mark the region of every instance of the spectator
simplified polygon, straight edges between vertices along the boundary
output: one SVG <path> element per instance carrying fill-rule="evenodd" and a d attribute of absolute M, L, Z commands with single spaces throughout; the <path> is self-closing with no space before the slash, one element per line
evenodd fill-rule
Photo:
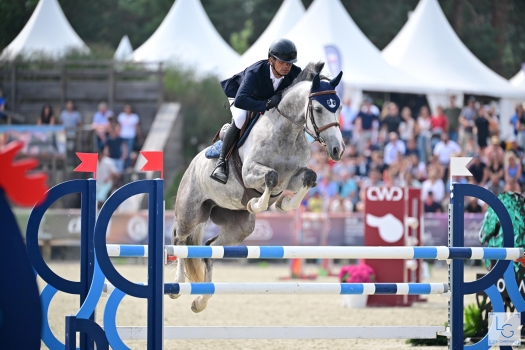
<path fill-rule="evenodd" d="M 469 157 L 473 157 L 480 154 L 479 149 L 479 148 L 476 141 L 472 138 L 469 138 L 467 142 L 466 146 L 462 147 L 464 151 L 464 156 Z"/>
<path fill-rule="evenodd" d="M 370 176 L 369 171 L 370 169 L 374 168 L 380 172 L 380 175 L 387 167 L 382 158 L 379 151 L 373 151 L 371 154 L 370 160 L 368 163 L 368 173 L 367 171 L 368 176 Z"/>
<path fill-rule="evenodd" d="M 522 173 L 522 165 L 517 161 L 517 157 L 511 152 L 507 152 L 505 157 L 504 176 L 506 183 L 513 181 L 519 184 L 523 184 Z"/>
<path fill-rule="evenodd" d="M 365 142 L 370 140 L 372 144 L 376 143 L 377 139 L 377 133 L 379 129 L 380 122 L 378 116 L 372 112 L 371 108 L 372 106 L 372 102 L 370 98 L 365 98 L 362 110 L 358 114 L 356 118 L 356 123 L 358 120 L 360 128 L 359 132 L 360 134 L 360 151 L 363 151 Z"/>
<path fill-rule="evenodd" d="M 525 114 L 523 111 L 523 107 L 520 114 L 518 117 L 516 125 L 517 135 L 518 144 L 521 148 L 525 149 Z"/>
<path fill-rule="evenodd" d="M 485 179 L 486 165 L 485 163 L 481 161 L 481 157 L 479 155 L 475 155 L 473 158 L 473 162 L 468 168 L 469 170 L 472 174 L 475 181 L 474 184 L 481 186 L 484 186 L 485 182 L 484 181 Z"/>
<path fill-rule="evenodd" d="M 408 162 L 407 172 L 408 171 L 410 171 L 413 177 L 419 181 L 424 181 L 427 177 L 427 169 L 425 163 L 421 162 L 417 154 L 413 154 L 409 157 Z"/>
<path fill-rule="evenodd" d="M 92 126 L 95 132 L 97 140 L 97 145 L 99 150 L 103 149 L 106 139 L 106 135 L 109 124 L 109 117 L 113 116 L 113 112 L 107 109 L 107 105 L 105 102 L 101 102 L 98 107 L 98 111 L 94 114 Z"/>
<path fill-rule="evenodd" d="M 488 107 L 489 123 L 489 136 L 499 136 L 500 132 L 500 128 L 499 124 L 500 122 L 498 114 L 497 116 L 496 108 L 494 104 L 492 104 Z"/>
<path fill-rule="evenodd" d="M 319 193 L 317 191 L 313 193 L 313 195 L 308 199 L 307 204 L 307 209 L 312 212 L 316 212 L 319 213 L 323 211 L 323 201 Z"/>
<path fill-rule="evenodd" d="M 501 179 L 501 177 L 497 174 L 499 173 L 492 173 L 491 172 L 489 181 L 486 183 L 485 188 L 492 192 L 493 194 L 497 196 L 504 191 L 504 183 Z"/>
<path fill-rule="evenodd" d="M 490 139 L 490 145 L 486 147 L 483 153 L 484 153 L 485 159 L 486 159 L 490 158 L 492 154 L 494 154 L 497 160 L 502 163 L 504 162 L 504 151 L 502 147 L 501 146 L 499 137 L 493 135 Z"/>
<path fill-rule="evenodd" d="M 474 197 L 467 197 L 467 205 L 465 205 L 465 210 L 463 210 L 467 213 L 482 213 L 482 208 L 479 203 L 478 199 Z"/>
<path fill-rule="evenodd" d="M 117 124 L 116 126 L 110 126 L 108 130 L 108 134 L 105 146 L 107 149 L 107 153 L 109 157 L 113 162 L 118 171 L 119 174 L 122 174 L 124 170 L 124 160 L 126 159 L 128 152 L 127 143 L 119 136 L 120 128 Z"/>
<path fill-rule="evenodd" d="M 388 113 L 385 117 L 382 122 L 382 127 L 387 131 L 385 132 L 389 134 L 393 132 L 399 136 L 399 129 L 400 125 L 403 120 L 399 114 L 399 110 L 397 105 L 393 102 L 389 102 L 387 106 L 388 106 Z"/>
<path fill-rule="evenodd" d="M 444 199 L 445 195 L 445 186 L 443 180 L 439 177 L 439 173 L 435 170 L 429 171 L 429 178 L 422 183 L 422 196 L 423 200 L 426 200 L 429 192 L 432 192 L 433 200 L 440 202 Z"/>
<path fill-rule="evenodd" d="M 460 143 L 463 148 L 467 143 L 469 138 L 473 138 L 474 119 L 475 119 L 477 112 L 476 104 L 476 100 L 472 95 L 468 101 L 468 105 L 462 109 L 459 119 L 460 125 Z"/>
<path fill-rule="evenodd" d="M 513 128 L 514 134 L 516 137 L 518 134 L 518 122 L 521 117 L 522 119 L 525 113 L 522 105 L 521 103 L 519 104 L 517 104 L 515 108 L 515 113 L 510 119 L 510 124 L 511 124 Z"/>
<path fill-rule="evenodd" d="M 3 92 L 0 88 L 0 119 L 6 119 L 5 111 L 6 101 L 5 97 L 3 96 Z"/>
<path fill-rule="evenodd" d="M 330 202 L 329 209 L 330 212 L 353 212 L 353 208 L 354 208 L 353 204 L 350 200 L 346 198 L 342 198 L 341 196 L 337 194 Z"/>
<path fill-rule="evenodd" d="M 384 153 L 384 158 L 383 160 L 386 165 L 389 166 L 398 158 L 398 154 L 404 155 L 406 151 L 405 144 L 404 142 L 398 139 L 398 134 L 392 130 L 389 135 L 390 142 L 385 146 Z"/>
<path fill-rule="evenodd" d="M 432 133 L 435 133 L 440 134 L 444 132 L 448 132 L 449 127 L 447 118 L 441 106 L 438 106 L 436 115 L 432 116 L 431 119 L 431 127 Z"/>
<path fill-rule="evenodd" d="M 402 122 L 400 123 L 399 128 L 400 139 L 407 143 L 407 145 L 410 140 L 414 140 L 415 130 L 415 121 L 412 115 L 412 111 L 407 107 L 403 107 L 401 114 Z M 415 141 L 414 144 L 415 147 Z M 416 149 L 416 147 L 413 148 Z"/>
<path fill-rule="evenodd" d="M 358 112 L 352 107 L 352 100 L 348 97 L 343 100 L 341 113 L 340 118 L 341 132 L 344 139 L 347 144 L 352 140 L 353 135 L 352 133 L 354 125 L 354 122 Z"/>
<path fill-rule="evenodd" d="M 523 159 L 524 157 L 524 149 L 520 147 L 517 143 L 516 135 L 515 137 L 514 135 L 510 137 L 508 144 L 508 149 L 509 151 L 514 153 L 519 159 Z"/>
<path fill-rule="evenodd" d="M 474 123 L 475 123 L 475 132 L 477 136 L 477 143 L 481 153 L 488 145 L 487 140 L 489 136 L 489 128 L 491 121 L 491 119 L 488 113 L 487 106 L 480 108 L 477 112 Z"/>
<path fill-rule="evenodd" d="M 359 197 L 359 190 L 357 182 L 353 178 L 354 173 L 344 171 L 341 176 L 341 180 L 339 188 L 339 195 L 344 199 L 349 199 L 353 205 L 357 204 Z"/>
<path fill-rule="evenodd" d="M 56 124 L 56 120 L 54 115 L 52 107 L 48 104 L 44 105 L 41 111 L 41 115 L 37 121 L 37 125 L 54 125 Z"/>
<path fill-rule="evenodd" d="M 407 171 L 403 173 L 402 173 L 400 177 L 399 184 L 400 186 L 412 188 L 421 188 L 421 182 L 414 178 L 411 171 Z"/>
<path fill-rule="evenodd" d="M 456 96 L 452 95 L 449 99 L 450 103 L 448 107 L 444 111 L 445 114 L 449 123 L 449 128 L 448 130 L 450 139 L 456 142 L 458 142 L 459 121 L 459 117 L 461 112 L 461 109 L 457 107 L 456 102 Z"/>
<path fill-rule="evenodd" d="M 510 192 L 521 193 L 521 188 L 518 182 L 514 179 L 510 179 L 509 181 L 505 183 L 503 191 L 506 192 Z"/>
<path fill-rule="evenodd" d="M 488 159 L 486 169 L 485 181 L 489 181 L 487 180 L 493 177 L 491 176 L 493 175 L 497 176 L 498 179 L 503 180 L 504 178 L 504 162 L 500 161 L 496 153 L 491 153 Z"/>
<path fill-rule="evenodd" d="M 415 154 L 419 156 L 419 152 L 417 148 L 417 144 L 415 139 L 414 137 L 410 137 L 407 141 L 405 156 L 409 157 L 410 155 Z"/>
<path fill-rule="evenodd" d="M 422 161 L 426 163 L 428 158 L 430 137 L 431 124 L 429 111 L 427 107 L 423 106 L 420 110 L 416 125 L 417 142 L 419 151 L 419 155 Z"/>
<path fill-rule="evenodd" d="M 82 124 L 82 117 L 80 113 L 75 110 L 74 101 L 68 100 L 66 104 L 66 109 L 62 111 L 60 115 L 60 119 L 61 123 L 65 126 L 66 134 L 67 138 L 71 139 L 76 137 L 77 127 Z"/>
<path fill-rule="evenodd" d="M 107 155 L 104 150 L 101 151 L 99 151 L 99 162 L 97 167 L 96 178 L 96 198 L 99 204 L 99 208 L 103 202 L 107 199 L 113 187 L 114 180 L 118 179 L 118 171 L 113 162 Z"/>
<path fill-rule="evenodd" d="M 462 151 L 460 146 L 456 142 L 449 140 L 449 136 L 448 133 L 443 133 L 441 136 L 441 141 L 435 145 L 433 154 L 438 157 L 439 162 L 443 166 L 445 171 L 444 176 L 443 174 L 445 180 L 448 175 L 448 169 L 451 157 L 460 155 Z"/>
<path fill-rule="evenodd" d="M 133 150 L 135 137 L 141 138 L 141 133 L 139 124 L 140 120 L 138 114 L 132 113 L 131 105 L 124 105 L 124 111 L 120 113 L 117 119 L 118 122 L 121 126 L 120 135 L 124 140 L 127 144 L 128 153 L 125 162 L 124 167 L 125 169 L 131 166 L 130 161 L 130 154 Z"/>
<path fill-rule="evenodd" d="M 443 212 L 442 205 L 434 200 L 433 192 L 429 191 L 424 201 L 424 212 L 427 213 L 438 213 Z"/>

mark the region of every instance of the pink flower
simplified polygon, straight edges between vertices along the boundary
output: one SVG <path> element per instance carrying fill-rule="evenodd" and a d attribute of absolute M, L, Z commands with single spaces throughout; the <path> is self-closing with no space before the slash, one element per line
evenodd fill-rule
<path fill-rule="evenodd" d="M 345 266 L 340 269 L 339 275 L 339 279 L 341 283 L 370 283 L 375 281 L 375 274 L 373 269 L 369 266 L 363 263 L 358 264 L 360 265 L 351 265 Z"/>

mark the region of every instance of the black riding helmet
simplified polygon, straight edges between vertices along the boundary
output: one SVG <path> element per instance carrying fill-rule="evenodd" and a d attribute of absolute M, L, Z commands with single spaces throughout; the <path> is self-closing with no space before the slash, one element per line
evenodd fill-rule
<path fill-rule="evenodd" d="M 286 63 L 295 63 L 297 60 L 297 52 L 295 44 L 291 41 L 287 39 L 278 39 L 271 44 L 268 53 L 268 57 L 272 57 Z"/>

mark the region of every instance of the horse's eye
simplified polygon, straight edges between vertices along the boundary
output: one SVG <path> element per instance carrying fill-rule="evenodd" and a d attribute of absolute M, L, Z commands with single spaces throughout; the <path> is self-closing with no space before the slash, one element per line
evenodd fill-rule
<path fill-rule="evenodd" d="M 315 112 L 320 113 L 322 112 L 322 108 L 320 106 L 316 106 L 315 108 Z"/>

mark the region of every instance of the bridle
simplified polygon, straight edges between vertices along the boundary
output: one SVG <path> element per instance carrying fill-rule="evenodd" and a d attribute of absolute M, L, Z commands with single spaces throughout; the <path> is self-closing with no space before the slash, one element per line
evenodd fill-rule
<path fill-rule="evenodd" d="M 340 124 L 337 122 L 333 122 L 325 125 L 319 128 L 316 124 L 313 115 L 313 108 L 312 103 L 313 97 L 321 95 L 332 94 L 336 94 L 336 90 L 326 90 L 318 92 L 309 94 L 308 97 L 309 98 L 306 112 L 304 124 L 299 123 L 295 121 L 280 110 L 277 105 L 276 109 L 280 114 L 294 124 L 304 129 L 304 131 L 312 137 L 315 141 L 319 142 L 322 146 L 326 146 L 326 143 L 320 135 L 320 133 L 326 130 L 331 127 L 339 127 L 340 129 Z M 307 126 L 308 117 L 309 118 L 313 127 L 314 132 L 310 131 Z"/>

